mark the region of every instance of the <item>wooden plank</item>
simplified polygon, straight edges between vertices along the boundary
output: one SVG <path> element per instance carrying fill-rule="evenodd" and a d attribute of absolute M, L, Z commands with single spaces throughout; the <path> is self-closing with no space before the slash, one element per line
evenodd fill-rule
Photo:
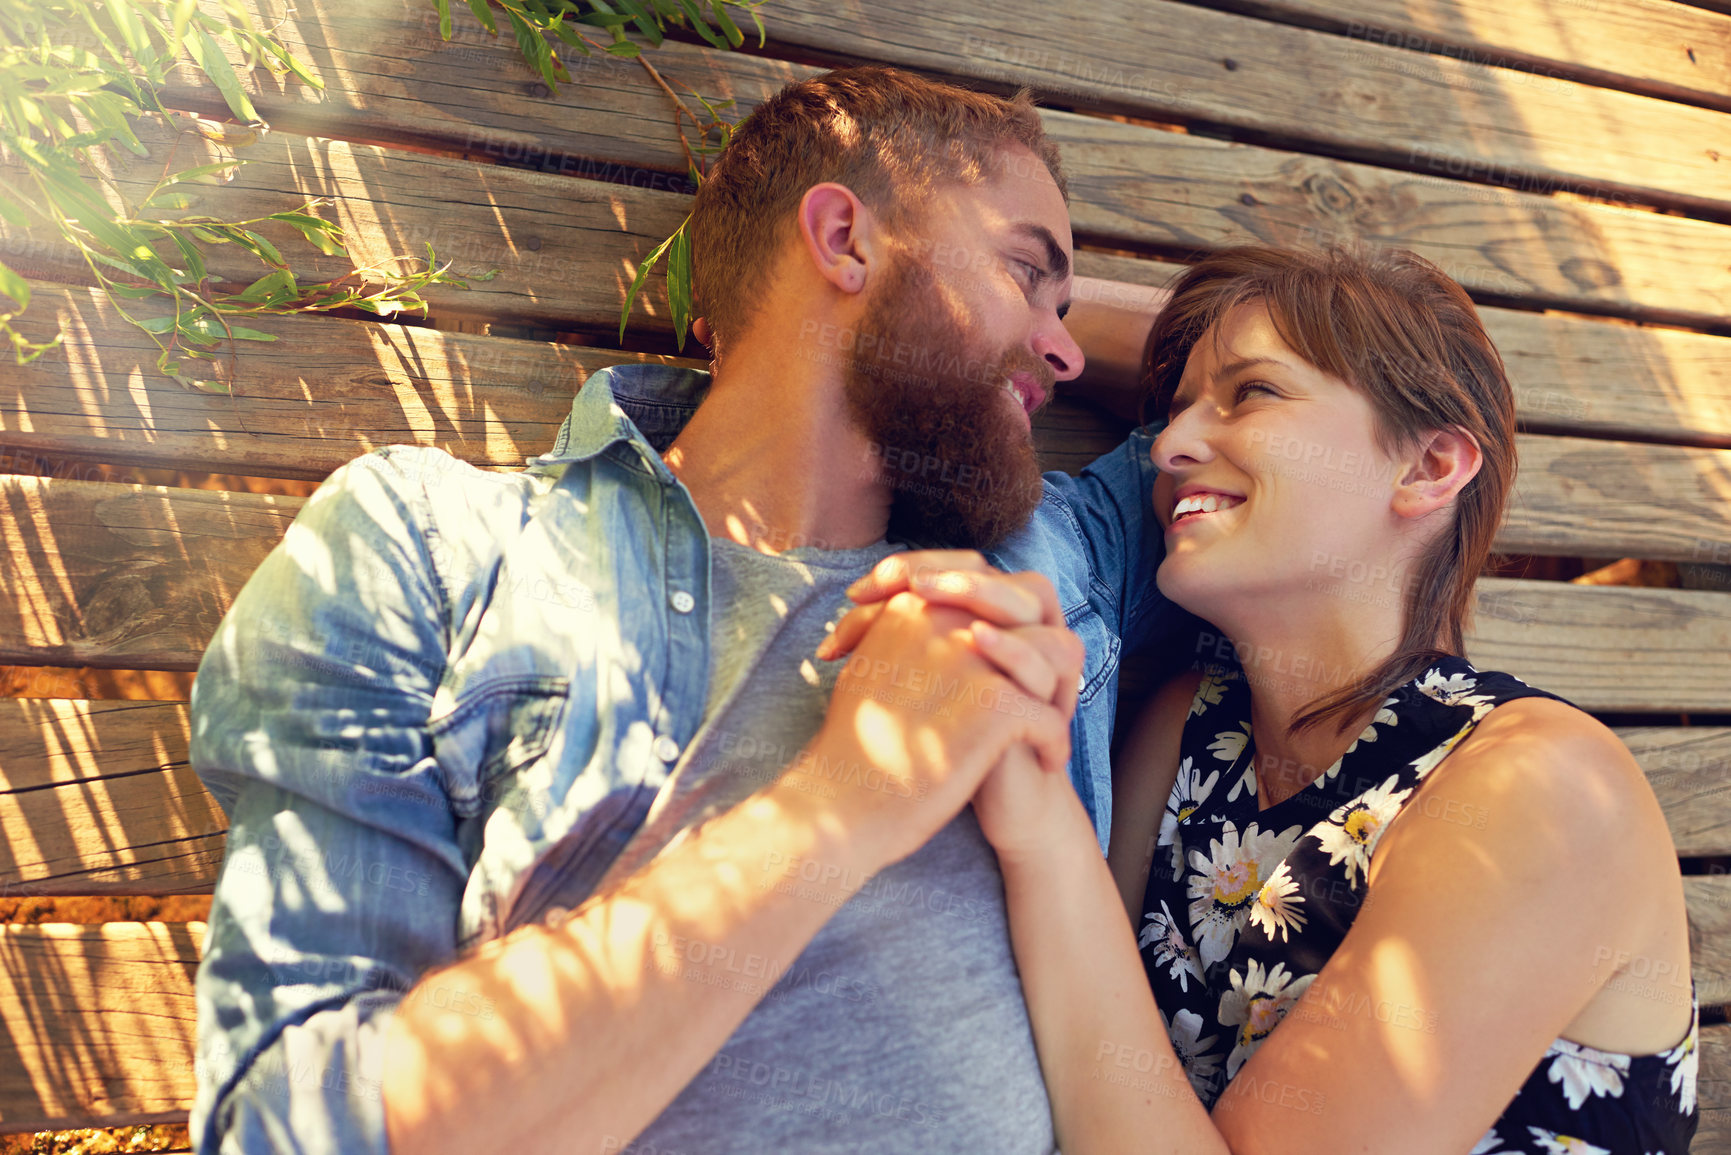
<path fill-rule="evenodd" d="M 1731 552 L 1731 450 L 1683 448 L 1544 436 L 1522 436 L 1519 440 L 1519 468 L 1504 527 L 1498 536 L 1498 550 L 1541 555 L 1631 557 L 1653 560 L 1704 561 Z"/>
<path fill-rule="evenodd" d="M 1689 1149 L 1692 1155 L 1731 1155 L 1731 1023 L 1701 1026 L 1698 1053 L 1699 1070 L 1697 1088 L 1699 1117 L 1697 1131 Z"/>
<path fill-rule="evenodd" d="M 285 531 L 301 503 L 298 498 L 91 482 L 53 482 L 24 476 L 0 478 L 0 536 L 8 556 L 0 575 L 0 664 L 62 665 L 193 670 L 204 647 L 237 592 Z"/>
<path fill-rule="evenodd" d="M 1661 804 L 1679 856 L 1731 856 L 1731 727 L 1622 727 L 1615 730 L 1643 768 Z"/>
<path fill-rule="evenodd" d="M 0 894 L 62 895 L 208 893 L 222 858 L 227 819 L 188 764 L 189 717 L 186 703 L 94 702 L 13 699 L 0 702 Z"/>
<path fill-rule="evenodd" d="M 0 455 L 69 454 L 119 464 L 243 471 L 247 474 L 321 479 L 345 461 L 385 444 L 433 445 L 481 467 L 518 468 L 550 445 L 582 381 L 602 366 L 653 361 L 701 367 L 701 362 L 389 324 L 316 317 L 264 317 L 249 324 L 281 338 L 274 342 L 237 342 L 233 356 L 203 370 L 225 384 L 234 373 L 232 396 L 191 390 L 156 373 L 156 347 L 147 335 L 121 320 L 99 292 L 37 282 L 32 307 L 17 322 L 22 332 L 42 340 L 60 328 L 70 335 L 64 347 L 0 377 Z"/>
<path fill-rule="evenodd" d="M 1524 427 L 1545 432 L 1648 439 L 1731 448 L 1731 340 L 1703 334 L 1483 306 L 1479 314 L 1505 362 Z M 1164 286 L 1183 266 L 1080 250 L 1075 260 L 1078 274 L 1149 286 Z"/>
<path fill-rule="evenodd" d="M 685 195 L 273 132 L 242 149 L 246 162 L 230 181 L 178 185 L 193 201 L 182 212 L 239 221 L 297 208 L 309 197 L 330 198 L 323 217 L 343 225 L 349 240 L 349 258 L 321 256 L 287 226 L 271 221 L 257 228 L 286 254 L 303 282 L 349 275 L 354 269 L 405 255 L 425 256 L 427 244 L 458 273 L 477 277 L 497 269 L 491 281 L 472 280 L 468 289 L 437 285 L 424 293 L 434 314 L 617 332 L 622 302 L 640 259 L 677 227 L 689 208 Z M 134 158 L 118 149 L 111 176 L 115 187 L 135 201 L 147 194 L 167 162 L 187 166 L 226 158 L 200 134 L 147 125 L 148 158 Z M 61 239 L 6 226 L 0 230 L 0 258 L 26 276 L 82 284 L 88 275 L 81 259 Z M 230 244 L 208 248 L 207 261 L 213 279 L 243 285 L 263 275 L 266 268 Z M 664 282 L 657 271 L 634 310 L 633 324 L 650 333 L 669 333 Z M 0 183 L 20 178 L 16 167 L 0 163 Z"/>
<path fill-rule="evenodd" d="M 1458 181 L 1445 160 L 1411 174 L 1049 110 L 1044 122 L 1064 152 L 1079 235 L 1184 254 L 1252 239 L 1284 244 L 1347 236 L 1415 247 L 1485 297 L 1517 297 L 1577 309 L 1606 309 L 1704 326 L 1722 323 L 1731 306 L 1721 228 L 1703 222 Z M 508 39 L 492 40 L 460 10 L 453 42 L 441 42 L 425 10 L 382 0 L 301 0 L 291 13 L 278 12 L 282 0 L 253 0 L 320 73 L 328 88 L 315 103 L 306 88 L 254 74 L 255 103 L 279 129 L 344 139 L 440 148 L 577 176 L 655 181 L 637 168 L 682 175 L 687 163 L 670 124 L 669 105 L 635 63 L 602 58 L 573 60 L 573 82 L 548 99 Z M 658 66 L 705 96 L 732 98 L 740 115 L 785 83 L 817 70 L 687 45 L 668 44 L 657 50 Z M 169 99 L 220 116 L 222 100 L 189 78 Z"/>
<path fill-rule="evenodd" d="M 1529 84 L 1542 85 L 1563 78 L 1731 111 L 1731 17 L 1667 0 L 1618 0 L 1614 3 L 1576 2 L 1562 5 L 1526 0 L 1356 0 L 1350 5 L 1320 0 L 1218 0 L 1208 6 L 1320 28 L 1364 42 L 1469 59 L 1488 65 L 1531 70 Z"/>
<path fill-rule="evenodd" d="M 1711 876 L 1687 876 L 1683 879 L 1690 929 L 1690 948 L 1693 975 L 1702 1005 L 1720 1005 L 1731 1003 L 1731 877 L 1722 874 Z M 1685 989 L 1681 997 L 1688 998 Z"/>
<path fill-rule="evenodd" d="M 211 892 L 221 860 L 227 818 L 188 768 L 189 712 L 182 702 L 109 702 L 0 700 L 0 812 L 0 895 L 177 894 Z M 1731 729 L 1714 727 L 1624 727 L 1616 731 L 1643 767 L 1665 814 L 1677 853 L 1686 856 L 1731 855 L 1731 785 Z"/>
<path fill-rule="evenodd" d="M 184 1121 L 195 1087 L 196 1010 L 193 983 L 205 929 L 204 923 L 114 923 L 93 926 L 68 924 L 0 925 L 0 1130 L 21 1131 L 59 1127 Z"/>
<path fill-rule="evenodd" d="M 1418 167 L 1455 162 L 1475 164 L 1475 175 L 1536 188 L 1593 191 L 1723 215 L 1731 204 L 1731 171 L 1719 142 L 1731 139 L 1725 113 L 1564 81 L 1540 88 L 1523 74 L 1174 3 L 1120 0 L 1084 8 L 1054 9 L 1035 0 L 1006 0 L 987 9 L 926 6 L 909 0 L 867 5 L 861 0 L 783 0 L 766 19 L 774 51 L 802 50 L 846 60 L 875 60 L 1004 85 L 1030 84 L 1045 100 L 1187 123 L 1219 125 L 1341 156 Z"/>
<path fill-rule="evenodd" d="M 1409 172 L 1175 133 L 1100 118 L 1053 112 L 1044 121 L 1059 145 L 1071 180 L 1071 219 L 1078 238 L 1106 246 L 1132 246 L 1180 256 L 1253 241 L 1285 246 L 1354 241 L 1409 247 L 1431 260 L 1480 299 L 1623 315 L 1706 328 L 1724 328 L 1731 309 L 1731 230 L 1724 224 L 1467 183 L 1443 166 Z M 1731 118 L 1726 118 L 1727 157 L 1731 159 Z"/>
<path fill-rule="evenodd" d="M 1478 584 L 1477 623 L 1467 638 L 1467 657 L 1483 669 L 1503 670 L 1568 699 L 1586 710 L 1661 713 L 1724 712 L 1731 707 L 1731 596 L 1717 592 L 1625 587 L 1589 587 L 1542 581 L 1483 579 Z"/>

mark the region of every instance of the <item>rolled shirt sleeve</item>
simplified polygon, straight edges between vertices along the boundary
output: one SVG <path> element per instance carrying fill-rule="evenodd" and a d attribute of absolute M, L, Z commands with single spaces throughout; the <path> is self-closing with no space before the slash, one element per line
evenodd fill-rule
<path fill-rule="evenodd" d="M 448 599 L 434 562 L 438 544 L 421 471 L 439 467 L 435 451 L 396 447 L 357 458 L 335 472 L 308 501 L 284 537 L 242 589 L 202 658 L 192 697 L 191 763 L 231 820 L 197 980 L 198 1056 L 190 1134 L 198 1152 L 384 1152 L 383 1049 L 389 1020 L 420 974 L 456 956 L 456 915 L 467 873 L 448 784 L 433 756 L 426 728 L 449 648 Z"/>
<path fill-rule="evenodd" d="M 1053 471 L 1045 475 L 1077 518 L 1093 581 L 1104 586 L 1109 602 L 1118 608 L 1119 620 L 1107 622 L 1121 638 L 1126 654 L 1155 646 L 1161 668 L 1188 660 L 1190 644 L 1202 623 L 1159 591 L 1155 575 L 1164 557 L 1164 529 L 1153 510 L 1153 489 L 1158 473 L 1152 459 L 1152 442 L 1164 426 L 1164 421 L 1133 429 L 1121 445 L 1093 461 L 1074 477 Z"/>

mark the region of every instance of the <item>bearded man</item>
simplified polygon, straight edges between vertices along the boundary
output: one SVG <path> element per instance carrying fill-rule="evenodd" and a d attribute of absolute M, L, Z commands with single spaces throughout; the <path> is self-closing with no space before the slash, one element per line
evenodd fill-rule
<path fill-rule="evenodd" d="M 1071 777 L 1104 839 L 1110 823 L 1108 754 L 1119 649 L 1184 627 L 1153 581 L 1162 539 L 1143 530 L 1153 476 L 1145 432 L 1077 477 L 1038 474 L 1029 419 L 1084 363 L 1065 326 L 1072 249 L 1062 171 L 1031 103 L 961 91 L 888 69 L 862 67 L 793 84 L 746 119 L 697 197 L 691 224 L 700 338 L 712 347 L 713 374 L 649 365 L 605 369 L 584 384 L 552 449 L 515 474 L 482 473 L 436 450 L 395 446 L 351 461 L 324 483 L 237 599 L 206 652 L 194 691 L 193 763 L 232 821 L 198 979 L 200 1060 L 192 1129 L 198 1151 L 1051 1152 L 1052 1123 L 1011 952 L 997 863 L 967 803 L 1004 757 L 1034 757 Z M 832 638 L 851 596 L 879 607 L 856 637 Z"/>

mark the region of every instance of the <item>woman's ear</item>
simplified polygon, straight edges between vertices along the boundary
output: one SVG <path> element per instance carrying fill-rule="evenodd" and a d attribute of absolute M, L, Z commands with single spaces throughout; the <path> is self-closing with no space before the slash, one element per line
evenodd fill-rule
<path fill-rule="evenodd" d="M 1396 483 L 1392 508 L 1396 515 L 1407 518 L 1420 518 L 1447 506 L 1476 475 L 1483 462 L 1482 450 L 1472 434 L 1457 428 L 1429 432 L 1419 439 L 1413 452 L 1403 457 L 1404 471 Z"/>
<path fill-rule="evenodd" d="M 818 274 L 841 291 L 854 294 L 863 290 L 867 278 L 869 246 L 867 238 L 869 211 L 852 191 L 839 183 L 825 182 L 810 187 L 802 198 L 797 211 L 797 222 L 804 249 Z"/>

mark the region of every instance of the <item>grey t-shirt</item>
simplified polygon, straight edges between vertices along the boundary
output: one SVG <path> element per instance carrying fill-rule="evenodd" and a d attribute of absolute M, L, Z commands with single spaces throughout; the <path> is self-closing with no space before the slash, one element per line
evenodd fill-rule
<path fill-rule="evenodd" d="M 711 957 L 704 944 L 659 943 L 655 964 L 695 982 L 768 989 L 757 1008 L 664 1113 L 624 1151 L 638 1155 L 905 1152 L 963 1155 L 1054 1151 L 1050 1111 L 1011 949 L 1000 872 L 969 807 L 913 855 L 869 878 L 838 880 L 852 894 L 796 959 Z M 781 772 L 799 774 L 813 792 L 837 789 L 823 768 L 787 765 L 819 729 L 842 664 L 816 662 L 814 647 L 848 608 L 845 587 L 898 547 L 883 545 L 845 551 L 799 549 L 774 557 L 717 539 L 712 550 L 712 671 L 703 726 L 658 797 L 644 826 L 611 867 L 602 889 L 639 868 L 684 829 L 731 807 Z M 765 882 L 792 894 L 828 895 L 836 880 L 820 890 L 824 863 L 772 860 Z"/>

